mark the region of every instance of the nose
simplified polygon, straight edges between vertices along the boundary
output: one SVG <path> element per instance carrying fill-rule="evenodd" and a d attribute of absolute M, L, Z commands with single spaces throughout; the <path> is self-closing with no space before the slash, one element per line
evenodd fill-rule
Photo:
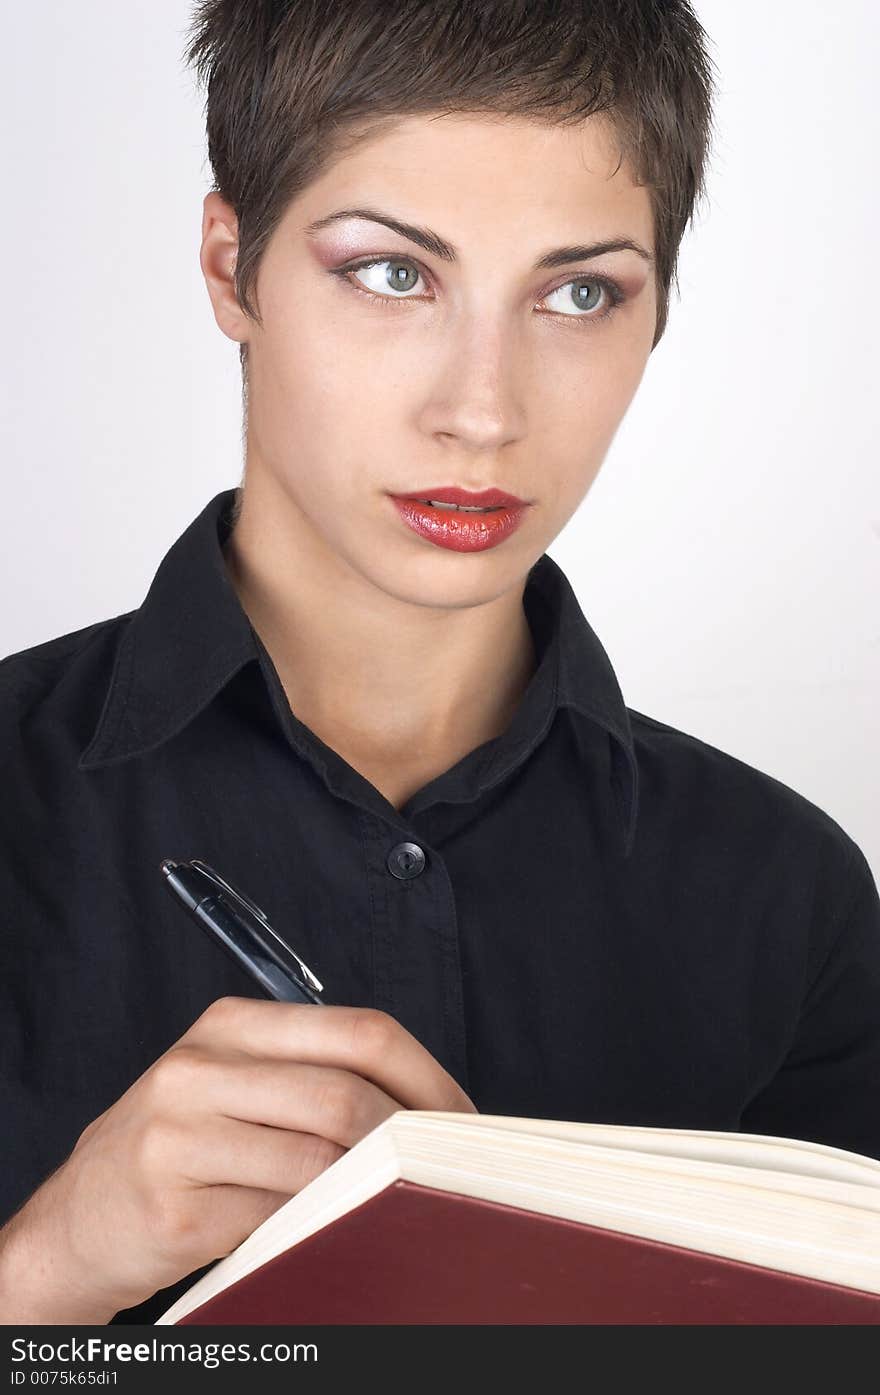
<path fill-rule="evenodd" d="M 511 329 L 483 315 L 458 324 L 451 332 L 440 363 L 428 388 L 422 414 L 421 428 L 433 436 L 450 438 L 467 450 L 477 453 L 496 451 L 521 439 L 526 431 L 527 416 L 524 389 L 526 373 L 519 346 Z"/>

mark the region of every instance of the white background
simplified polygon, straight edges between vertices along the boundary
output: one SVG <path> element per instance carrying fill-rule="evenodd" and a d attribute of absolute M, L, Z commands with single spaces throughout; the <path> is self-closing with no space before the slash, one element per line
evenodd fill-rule
<path fill-rule="evenodd" d="M 705 208 L 684 243 L 669 325 L 590 494 L 549 551 L 565 570 L 617 671 L 627 706 L 697 736 L 787 783 L 837 819 L 880 873 L 878 786 L 880 639 L 880 508 L 877 467 L 878 331 L 878 10 L 872 0 L 696 0 L 717 67 L 716 136 Z M 0 108 L 4 133 L 2 247 L 5 314 L 2 355 L 3 548 L 0 552 L 0 654 L 11 653 L 138 606 L 168 548 L 214 494 L 239 483 L 242 459 L 238 350 L 215 326 L 198 262 L 202 200 L 210 185 L 200 95 L 182 60 L 189 0 L 156 0 L 147 7 L 93 0 L 87 5 L 14 6 L 5 17 Z"/>

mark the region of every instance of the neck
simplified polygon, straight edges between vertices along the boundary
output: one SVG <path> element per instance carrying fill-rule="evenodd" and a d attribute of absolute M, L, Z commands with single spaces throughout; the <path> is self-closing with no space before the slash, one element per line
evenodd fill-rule
<path fill-rule="evenodd" d="M 248 483 L 238 521 L 223 550 L 228 573 L 243 608 L 271 657 L 295 716 L 398 803 L 477 746 L 505 731 L 537 666 L 533 640 L 522 603 L 525 581 L 490 602 L 467 607 L 437 608 L 404 601 L 378 588 L 330 549 L 298 509 L 260 498 Z"/>

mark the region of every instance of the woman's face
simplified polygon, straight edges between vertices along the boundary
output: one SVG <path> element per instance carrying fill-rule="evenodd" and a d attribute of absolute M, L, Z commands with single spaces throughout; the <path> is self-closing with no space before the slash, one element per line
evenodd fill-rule
<path fill-rule="evenodd" d="M 651 349 L 656 319 L 652 215 L 648 192 L 634 185 L 599 119 L 570 128 L 479 115 L 407 118 L 337 161 L 292 202 L 266 249 L 256 284 L 262 329 L 212 292 L 218 323 L 230 337 L 249 344 L 249 422 L 246 489 L 280 528 L 294 517 L 329 563 L 344 562 L 381 591 L 416 604 L 445 607 L 486 602 L 521 581 L 585 498 L 641 378 Z M 528 502 L 518 526 L 498 544 L 470 552 L 438 546 L 406 523 L 390 495 L 429 492 L 443 485 L 476 492 L 497 488 Z M 382 216 L 432 233 L 429 248 L 378 221 Z M 587 244 L 631 240 L 649 256 L 629 248 L 588 256 Z M 536 262 L 561 248 L 567 250 L 554 265 L 536 268 Z M 350 209 L 370 210 L 376 217 L 332 216 Z"/>

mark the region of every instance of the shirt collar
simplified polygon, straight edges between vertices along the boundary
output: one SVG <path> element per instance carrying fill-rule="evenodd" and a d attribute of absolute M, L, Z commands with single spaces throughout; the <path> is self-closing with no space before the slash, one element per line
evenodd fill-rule
<path fill-rule="evenodd" d="M 248 662 L 259 660 L 262 648 L 229 578 L 222 549 L 228 535 L 235 489 L 216 495 L 171 547 L 159 567 L 143 603 L 123 630 L 98 724 L 79 761 L 79 770 L 93 770 L 151 751 L 182 730 Z M 569 706 L 604 729 L 611 736 L 611 779 L 625 834 L 625 856 L 631 851 L 637 815 L 638 768 L 628 713 L 609 657 L 583 614 L 574 591 L 560 567 L 545 552 L 531 568 L 526 584 L 542 597 L 551 623 L 534 685 L 548 688 L 549 707 Z M 522 734 L 514 720 L 513 738 L 497 748 L 504 760 L 492 762 L 493 784 L 528 742 L 536 744 L 534 733 Z"/>
<path fill-rule="evenodd" d="M 577 597 L 566 575 L 549 554 L 544 553 L 530 570 L 527 585 L 536 587 L 548 601 L 553 625 L 550 648 L 556 657 L 557 675 L 556 705 L 570 707 L 606 731 L 611 738 L 611 782 L 620 813 L 625 842 L 624 855 L 628 856 L 632 849 L 638 813 L 639 778 L 636 751 L 627 708 L 609 656 L 584 615 Z"/>
<path fill-rule="evenodd" d="M 252 626 L 232 586 L 221 549 L 229 530 L 229 512 L 236 490 L 228 490 L 216 495 L 170 548 L 157 571 L 144 601 L 124 628 L 98 725 L 77 766 L 86 771 L 147 753 L 183 729 L 258 651 Z"/>

